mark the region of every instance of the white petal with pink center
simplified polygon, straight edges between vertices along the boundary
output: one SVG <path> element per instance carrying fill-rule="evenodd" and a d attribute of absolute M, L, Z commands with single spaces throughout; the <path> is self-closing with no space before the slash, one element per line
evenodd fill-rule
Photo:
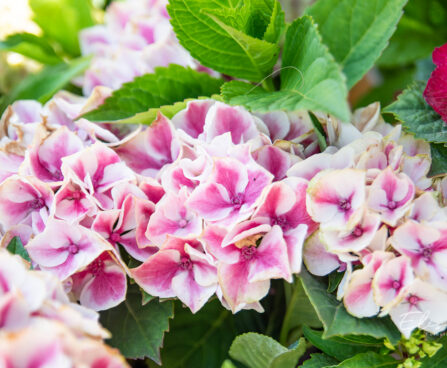
<path fill-rule="evenodd" d="M 310 181 L 307 193 L 307 209 L 310 215 L 315 222 L 319 222 L 321 226 L 327 229 L 346 230 L 352 229 L 360 220 L 364 210 L 365 200 L 365 172 L 353 169 L 343 169 L 341 170 L 326 170 L 319 173 Z"/>
<path fill-rule="evenodd" d="M 57 220 L 53 219 L 48 222 L 45 230 L 30 241 L 27 246 L 31 259 L 39 265 L 41 269 L 49 271 L 56 275 L 61 280 L 65 279 L 89 264 L 104 251 L 112 249 L 110 245 L 102 238 L 94 232 L 79 225 L 75 225 L 61 220 Z"/>
<path fill-rule="evenodd" d="M 409 208 L 414 197 L 415 191 L 415 186 L 409 177 L 402 173 L 397 174 L 389 167 L 378 175 L 369 188 L 368 199 L 368 207 L 381 215 L 382 221 L 391 226 L 395 226 L 400 218 L 402 218 Z"/>
<path fill-rule="evenodd" d="M 310 273 L 319 276 L 324 276 L 339 268 L 343 263 L 336 254 L 330 252 L 325 248 L 324 244 L 320 240 L 319 233 L 318 231 L 313 234 L 305 241 L 303 249 L 303 261 Z"/>

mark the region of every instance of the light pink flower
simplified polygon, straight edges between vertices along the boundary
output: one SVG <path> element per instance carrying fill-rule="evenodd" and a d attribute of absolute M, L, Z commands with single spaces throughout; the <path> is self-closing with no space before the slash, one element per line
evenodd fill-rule
<path fill-rule="evenodd" d="M 88 193 L 94 197 L 102 208 L 108 209 L 112 207 L 113 203 L 109 191 L 117 184 L 124 181 L 130 181 L 135 179 L 134 173 L 122 162 L 117 154 L 112 150 L 101 143 L 96 143 L 91 146 L 73 155 L 63 158 L 62 171 L 65 177 L 69 177 L 76 183 L 86 189 Z"/>
<path fill-rule="evenodd" d="M 222 224 L 231 224 L 247 218 L 251 215 L 264 187 L 268 185 L 272 179 L 272 175 L 260 167 L 252 166 L 247 167 L 237 160 L 230 158 L 215 159 L 214 170 L 208 181 L 198 186 L 192 193 L 187 203 L 187 206 L 202 216 L 205 220 L 218 222 Z"/>
<path fill-rule="evenodd" d="M 122 267 L 106 252 L 104 252 L 83 270 L 71 276 L 73 281 L 72 290 L 83 306 L 97 311 L 109 309 L 121 303 L 125 299 L 127 287 L 127 279 L 126 274 Z"/>
<path fill-rule="evenodd" d="M 368 200 L 368 207 L 381 214 L 382 221 L 391 226 L 395 226 L 398 220 L 403 216 L 410 206 L 415 193 L 415 186 L 409 177 L 402 173 L 397 174 L 389 167 L 377 176 L 369 189 Z"/>
<path fill-rule="evenodd" d="M 242 305 L 250 304 L 258 301 L 266 295 L 270 286 L 270 279 L 282 278 L 291 281 L 291 274 L 287 253 L 287 247 L 283 238 L 281 228 L 275 225 L 266 233 L 259 233 L 222 248 L 222 242 L 226 234 L 225 229 L 214 226 L 208 226 L 203 236 L 207 250 L 218 261 L 218 272 L 219 284 L 222 289 L 223 296 L 233 312 L 240 309 Z"/>
<path fill-rule="evenodd" d="M 14 153 L 10 153 L 0 149 L 0 183 L 4 181 L 7 178 L 13 175 L 18 173 L 20 165 L 23 163 L 24 157 Z"/>
<path fill-rule="evenodd" d="M 303 261 L 310 273 L 319 276 L 324 276 L 340 268 L 343 263 L 336 254 L 327 251 L 323 243 L 320 241 L 319 232 L 314 232 L 305 242 L 303 249 Z"/>
<path fill-rule="evenodd" d="M 447 261 L 447 229 L 444 223 L 440 223 L 436 226 L 432 226 L 428 224 L 420 224 L 410 220 L 397 228 L 390 239 L 391 245 L 398 251 L 410 259 L 411 263 L 416 275 L 426 280 L 429 280 L 438 287 L 447 290 L 447 273 L 446 269 Z"/>
<path fill-rule="evenodd" d="M 186 204 L 188 198 L 188 194 L 186 188 L 182 188 L 178 194 L 171 193 L 167 193 L 163 199 L 155 206 L 155 211 L 151 216 L 149 220 L 146 234 L 147 238 L 154 242 L 156 245 L 160 246 L 165 242 L 168 235 L 187 238 L 196 237 L 202 232 L 202 218 L 189 208 Z"/>
<path fill-rule="evenodd" d="M 141 132 L 131 140 L 116 148 L 116 152 L 127 164 L 131 168 L 139 174 L 155 178 L 161 169 L 167 164 L 174 162 L 180 154 L 180 143 L 176 135 L 175 130 L 170 121 L 160 113 L 156 120 L 145 130 Z"/>
<path fill-rule="evenodd" d="M 375 252 L 372 254 L 367 256 L 361 261 L 367 264 L 365 264 L 364 268 L 354 271 L 345 290 L 343 301 L 348 312 L 353 315 L 360 318 L 374 316 L 379 312 L 380 308 L 375 301 L 374 298 L 372 286 L 372 281 L 375 274 L 381 265 L 386 261 L 392 258 L 393 254 L 389 252 Z"/>
<path fill-rule="evenodd" d="M 275 146 L 271 145 L 267 145 L 262 147 L 253 153 L 253 156 L 257 163 L 266 169 L 274 175 L 274 180 L 279 180 L 283 179 L 286 175 L 288 170 L 292 164 L 292 158 L 294 157 L 281 149 Z"/>
<path fill-rule="evenodd" d="M 214 100 L 197 100 L 188 102 L 186 108 L 175 115 L 172 120 L 173 125 L 178 129 L 183 131 L 193 138 L 197 138 L 203 133 L 205 122 L 206 117 L 208 112 L 210 108 L 215 102 Z"/>
<path fill-rule="evenodd" d="M 365 198 L 365 172 L 353 169 L 343 169 L 341 170 L 329 170 L 320 172 L 310 181 L 307 193 L 307 210 L 314 221 L 319 222 L 322 227 L 341 230 L 353 228 L 360 219 L 364 210 Z"/>
<path fill-rule="evenodd" d="M 68 222 L 53 219 L 48 222 L 45 230 L 30 241 L 27 246 L 31 259 L 39 265 L 41 269 L 52 272 L 62 280 L 65 279 L 89 264 L 105 250 L 111 250 L 110 246 L 107 242 L 94 232 L 79 225 L 69 224 Z"/>
<path fill-rule="evenodd" d="M 158 296 L 162 298 L 177 297 L 190 308 L 193 313 L 197 312 L 216 291 L 217 284 L 216 269 L 211 259 L 203 250 L 202 244 L 196 240 L 192 240 L 169 237 L 168 240 L 160 251 L 150 257 L 140 266 L 131 270 L 133 278 L 143 289 L 151 295 Z"/>
<path fill-rule="evenodd" d="M 53 192 L 48 185 L 33 177 L 27 177 L 11 176 L 0 184 L 0 224 L 7 229 L 13 226 L 21 223 L 31 225 L 36 233 L 43 231 L 49 215 L 49 211 L 53 202 Z"/>

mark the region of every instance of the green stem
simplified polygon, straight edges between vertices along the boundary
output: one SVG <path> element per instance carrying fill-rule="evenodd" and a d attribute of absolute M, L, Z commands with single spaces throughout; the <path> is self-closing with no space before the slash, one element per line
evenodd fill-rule
<path fill-rule="evenodd" d="M 268 77 L 262 81 L 262 85 L 266 91 L 273 92 L 275 91 L 275 87 L 273 83 L 273 81 L 271 77 Z"/>

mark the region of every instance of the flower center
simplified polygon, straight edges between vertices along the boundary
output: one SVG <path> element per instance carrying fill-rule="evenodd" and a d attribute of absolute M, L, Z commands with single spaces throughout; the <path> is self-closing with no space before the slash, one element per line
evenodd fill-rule
<path fill-rule="evenodd" d="M 79 246 L 75 244 L 74 245 L 73 243 L 68 246 L 68 252 L 74 255 L 75 253 L 76 255 L 79 251 Z"/>
<path fill-rule="evenodd" d="M 394 201 L 389 201 L 387 206 L 388 208 L 388 209 L 392 210 L 396 209 L 397 205 L 398 204 Z"/>
<path fill-rule="evenodd" d="M 339 208 L 344 211 L 349 211 L 351 208 L 351 204 L 349 200 L 343 199 L 344 200 L 340 200 L 339 204 Z"/>
<path fill-rule="evenodd" d="M 121 237 L 119 233 L 115 232 L 110 235 L 110 240 L 115 243 L 119 242 L 121 239 Z"/>
<path fill-rule="evenodd" d="M 241 193 L 237 193 L 231 200 L 231 202 L 236 209 L 239 209 L 242 205 L 244 197 L 245 196 Z"/>
<path fill-rule="evenodd" d="M 59 181 L 63 180 L 63 176 L 60 170 L 57 170 L 52 174 L 55 179 Z"/>
<path fill-rule="evenodd" d="M 102 260 L 98 259 L 97 259 L 90 264 L 88 268 L 89 272 L 95 276 L 97 276 L 101 273 L 103 268 L 103 264 Z"/>
<path fill-rule="evenodd" d="M 401 288 L 401 284 L 398 280 L 394 280 L 392 283 L 392 288 L 396 290 L 400 289 Z"/>
<path fill-rule="evenodd" d="M 288 222 L 286 218 L 282 216 L 280 216 L 272 219 L 272 225 L 279 225 L 283 230 L 288 227 Z"/>
<path fill-rule="evenodd" d="M 192 263 L 190 259 L 186 257 L 182 257 L 180 261 L 180 262 L 179 266 L 184 270 L 191 270 L 192 268 Z"/>
<path fill-rule="evenodd" d="M 352 233 L 353 236 L 358 237 L 362 236 L 363 234 L 363 230 L 361 226 L 359 225 L 357 225 L 354 229 Z"/>
<path fill-rule="evenodd" d="M 76 191 L 72 193 L 71 198 L 73 200 L 77 200 L 81 199 L 82 193 L 80 191 Z"/>
<path fill-rule="evenodd" d="M 252 246 L 248 246 L 241 249 L 241 253 L 242 257 L 246 260 L 248 260 L 252 259 L 256 251 L 256 247 Z"/>
<path fill-rule="evenodd" d="M 417 296 L 413 295 L 408 298 L 408 302 L 413 306 L 414 306 L 418 303 L 419 299 Z"/>
<path fill-rule="evenodd" d="M 422 254 L 425 259 L 428 260 L 431 258 L 432 254 L 432 250 L 429 248 L 425 248 L 424 250 L 423 248 Z"/>
<path fill-rule="evenodd" d="M 29 207 L 36 210 L 43 208 L 45 205 L 45 203 L 43 199 L 41 198 L 37 198 L 29 202 Z"/>
<path fill-rule="evenodd" d="M 179 227 L 184 228 L 185 228 L 188 223 L 188 221 L 186 219 L 182 218 L 178 221 L 178 223 Z"/>

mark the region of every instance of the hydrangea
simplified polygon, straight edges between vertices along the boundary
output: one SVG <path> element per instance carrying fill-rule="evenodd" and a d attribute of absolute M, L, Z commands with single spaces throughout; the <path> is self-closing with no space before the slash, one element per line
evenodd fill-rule
<path fill-rule="evenodd" d="M 117 368 L 129 367 L 118 351 L 105 345 L 102 340 L 111 336 L 108 332 L 99 325 L 97 313 L 70 301 L 59 280 L 48 272 L 29 270 L 27 264 L 18 256 L 14 256 L 2 248 L 0 255 L 0 364 L 5 367 L 58 367 L 65 368 L 85 366 L 92 367 Z"/>

